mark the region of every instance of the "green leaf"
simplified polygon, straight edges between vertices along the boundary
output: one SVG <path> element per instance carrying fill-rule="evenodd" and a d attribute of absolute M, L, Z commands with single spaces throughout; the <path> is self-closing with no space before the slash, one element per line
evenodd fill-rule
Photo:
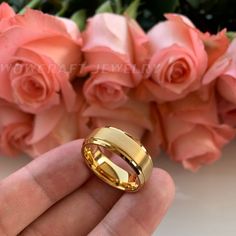
<path fill-rule="evenodd" d="M 82 9 L 76 12 L 71 16 L 71 20 L 73 20 L 81 31 L 83 31 L 85 28 L 87 15 L 86 17 L 86 10 L 84 9 Z"/>
<path fill-rule="evenodd" d="M 58 10 L 60 11 L 55 14 L 60 17 L 64 16 L 69 7 L 69 3 L 71 2 L 68 1 L 64 1 L 63 3 L 62 1 L 62 6 L 60 10 Z"/>
<path fill-rule="evenodd" d="M 23 7 L 19 12 L 19 14 L 24 14 L 27 8 L 37 8 L 38 4 L 39 6 L 41 2 L 41 0 L 31 0 L 25 7 L 24 5 L 24 9 Z"/>
<path fill-rule="evenodd" d="M 132 18 L 136 19 L 138 11 L 138 8 L 140 4 L 140 0 L 133 0 L 133 1 L 127 8 L 124 13 L 126 15 L 127 15 Z"/>
<path fill-rule="evenodd" d="M 105 2 L 100 6 L 97 8 L 96 13 L 96 14 L 108 12 L 113 13 L 114 12 L 110 1 L 107 1 Z"/>
<path fill-rule="evenodd" d="M 122 13 L 122 5 L 121 0 L 111 0 L 112 5 L 114 10 L 113 11 L 115 10 L 115 13 L 120 14 Z"/>
<path fill-rule="evenodd" d="M 229 30 L 226 34 L 229 40 L 231 41 L 235 39 L 236 37 L 236 32 L 230 31 Z"/>

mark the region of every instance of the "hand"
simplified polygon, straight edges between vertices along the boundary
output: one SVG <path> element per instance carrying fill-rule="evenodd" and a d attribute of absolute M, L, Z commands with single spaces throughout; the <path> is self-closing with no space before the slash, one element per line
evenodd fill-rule
<path fill-rule="evenodd" d="M 174 192 L 174 186 L 171 178 L 165 171 L 155 168 L 150 179 L 140 191 L 136 193 L 124 193 L 109 186 L 98 179 L 85 165 L 81 155 L 81 148 L 82 140 L 72 142 L 49 152 L 40 157 L 5 179 L 0 184 L 0 236 L 14 236 L 19 235 L 28 236 L 66 236 L 99 235 L 105 236 L 108 235 L 151 235 L 163 217 L 169 206 L 173 198 Z"/>

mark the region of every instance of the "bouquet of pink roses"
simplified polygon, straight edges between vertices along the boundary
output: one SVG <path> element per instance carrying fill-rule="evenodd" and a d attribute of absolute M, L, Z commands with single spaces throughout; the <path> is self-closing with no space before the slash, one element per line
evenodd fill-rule
<path fill-rule="evenodd" d="M 128 16 L 109 13 L 100 13 L 90 18 L 82 32 L 72 20 L 45 14 L 40 11 L 28 9 L 24 14 L 16 14 L 8 4 L 2 3 L 0 8 L 0 152 L 9 157 L 23 152 L 35 158 L 53 148 L 76 139 L 86 137 L 92 129 L 102 126 L 114 126 L 122 129 L 141 139 L 153 157 L 157 157 L 161 147 L 173 160 L 182 163 L 186 169 L 196 170 L 203 165 L 212 163 L 220 157 L 222 147 L 234 138 L 236 123 L 236 40 L 230 41 L 224 30 L 215 35 L 200 32 L 186 16 L 175 14 L 166 14 L 166 20 L 157 24 L 146 34 L 136 21 Z"/>

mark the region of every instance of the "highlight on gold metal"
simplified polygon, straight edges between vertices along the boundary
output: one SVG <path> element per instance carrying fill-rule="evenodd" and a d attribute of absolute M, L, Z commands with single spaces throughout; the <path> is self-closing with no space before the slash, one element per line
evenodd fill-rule
<path fill-rule="evenodd" d="M 94 130 L 84 141 L 82 148 L 82 154 L 84 157 L 87 164 L 93 171 L 98 177 L 108 184 L 112 186 L 121 190 L 132 192 L 139 190 L 144 184 L 148 179 L 151 173 L 153 166 L 152 160 L 150 156 L 144 146 L 137 140 L 125 132 L 119 129 L 112 127 L 102 127 Z M 121 157 L 128 165 L 132 171 L 124 169 L 113 161 L 112 157 L 109 157 L 108 152 L 115 154 Z"/>

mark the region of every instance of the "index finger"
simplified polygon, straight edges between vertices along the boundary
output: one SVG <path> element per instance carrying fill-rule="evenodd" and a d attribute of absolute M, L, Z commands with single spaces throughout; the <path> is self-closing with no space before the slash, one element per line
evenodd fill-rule
<path fill-rule="evenodd" d="M 81 155 L 81 149 L 82 141 L 78 140 L 70 143 L 53 150 L 41 156 L 7 178 L 0 182 L 0 235 L 16 235 L 59 200 L 72 192 L 86 181 L 89 176 L 88 170 L 84 164 Z"/>

